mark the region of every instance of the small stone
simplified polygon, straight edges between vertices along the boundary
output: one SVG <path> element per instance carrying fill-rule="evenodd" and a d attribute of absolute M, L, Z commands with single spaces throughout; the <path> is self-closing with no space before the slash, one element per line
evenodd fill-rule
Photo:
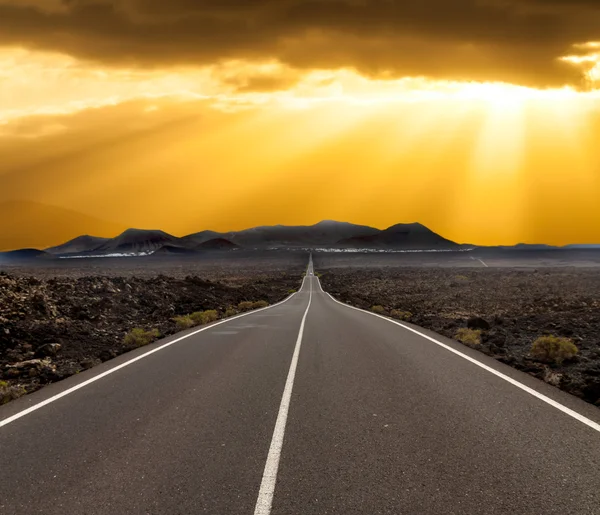
<path fill-rule="evenodd" d="M 21 374 L 21 369 L 11 368 L 7 370 L 4 375 L 7 378 L 16 378 L 20 376 Z"/>
<path fill-rule="evenodd" d="M 113 350 L 111 349 L 107 349 L 109 350 L 105 350 L 101 351 L 98 355 L 98 358 L 103 362 L 105 362 L 117 357 L 117 353 Z"/>
<path fill-rule="evenodd" d="M 42 346 L 37 349 L 35 354 L 39 357 L 48 357 L 55 356 L 60 351 L 62 346 L 57 343 L 49 343 L 51 344 L 46 344 Z"/>
<path fill-rule="evenodd" d="M 553 386 L 558 387 L 560 386 L 563 376 L 563 374 L 555 372 L 548 367 L 545 367 L 543 380 L 547 383 Z"/>
<path fill-rule="evenodd" d="M 467 323 L 467 327 L 471 329 L 488 330 L 489 330 L 491 326 L 490 325 L 486 320 L 480 317 L 472 317 L 468 319 Z"/>
<path fill-rule="evenodd" d="M 87 370 L 93 367 L 95 364 L 94 360 L 90 359 L 85 359 L 80 362 L 80 366 L 85 370 Z"/>

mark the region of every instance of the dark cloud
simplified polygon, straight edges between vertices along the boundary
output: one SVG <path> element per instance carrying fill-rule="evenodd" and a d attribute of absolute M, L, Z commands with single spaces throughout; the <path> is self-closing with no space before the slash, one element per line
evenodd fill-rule
<path fill-rule="evenodd" d="M 581 70 L 556 58 L 572 51 L 572 44 L 600 39 L 600 2 L 593 0 L 218 0 L 61 0 L 0 0 L 0 44 L 21 44 L 31 47 L 52 49 L 114 65 L 161 66 L 176 64 L 205 64 L 232 58 L 276 58 L 296 67 L 354 67 L 366 74 L 384 76 L 422 75 L 434 78 L 505 81 L 541 87 L 583 83 Z"/>
<path fill-rule="evenodd" d="M 284 90 L 292 87 L 298 83 L 299 77 L 295 75 L 289 76 L 281 76 L 255 75 L 257 76 L 244 77 L 240 78 L 234 77 L 224 79 L 223 82 L 228 85 L 233 86 L 236 92 L 243 93 L 255 92 L 260 93 L 265 93 Z"/>

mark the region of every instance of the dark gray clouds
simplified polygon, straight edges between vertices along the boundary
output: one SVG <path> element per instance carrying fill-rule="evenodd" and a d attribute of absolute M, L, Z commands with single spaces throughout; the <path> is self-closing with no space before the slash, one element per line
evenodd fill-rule
<path fill-rule="evenodd" d="M 153 67 L 184 64 L 201 65 L 232 58 L 264 59 L 275 58 L 296 67 L 355 67 L 364 74 L 394 76 L 420 75 L 445 79 L 495 80 L 542 87 L 582 84 L 582 70 L 556 59 L 573 51 L 572 44 L 600 40 L 600 1 L 592 0 L 167 0 L 0 0 L 0 44 L 20 44 L 29 47 L 58 50 L 80 57 L 114 65 Z"/>

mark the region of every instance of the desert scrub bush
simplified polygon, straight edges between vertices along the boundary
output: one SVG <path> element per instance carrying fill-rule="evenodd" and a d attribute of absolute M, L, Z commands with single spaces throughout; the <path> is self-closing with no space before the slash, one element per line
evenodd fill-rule
<path fill-rule="evenodd" d="M 191 318 L 195 325 L 207 324 L 218 320 L 218 314 L 216 310 L 207 310 L 200 312 L 196 312 L 188 316 Z"/>
<path fill-rule="evenodd" d="M 232 307 L 228 307 L 225 312 L 225 317 L 229 317 L 234 316 L 239 312 L 234 308 Z"/>
<path fill-rule="evenodd" d="M 199 312 L 195 312 L 187 316 L 187 318 L 190 318 L 193 323 L 193 325 L 200 325 L 205 323 L 204 320 L 204 313 L 205 312 L 201 311 Z"/>
<path fill-rule="evenodd" d="M 387 310 L 382 306 L 380 305 L 374 305 L 373 307 L 372 305 L 371 311 L 377 314 L 385 315 L 387 314 Z"/>
<path fill-rule="evenodd" d="M 238 304 L 238 310 L 241 311 L 247 311 L 253 309 L 253 302 L 249 301 L 243 301 Z"/>
<path fill-rule="evenodd" d="M 555 363 L 559 365 L 564 361 L 572 358 L 578 353 L 578 349 L 571 340 L 566 338 L 548 335 L 537 338 L 533 344 L 530 353 L 533 358 L 543 361 Z"/>
<path fill-rule="evenodd" d="M 195 326 L 196 324 L 190 315 L 181 315 L 183 316 L 178 316 L 173 318 L 172 320 L 174 321 L 176 325 L 178 330 L 183 330 L 188 329 Z"/>
<path fill-rule="evenodd" d="M 410 321 L 413 315 L 411 312 L 399 310 L 392 310 L 390 315 L 394 318 L 404 321 Z"/>
<path fill-rule="evenodd" d="M 127 345 L 133 345 L 139 347 L 147 345 L 151 343 L 160 337 L 159 330 L 155 329 L 148 331 L 141 328 L 133 328 L 124 338 L 124 343 Z"/>
<path fill-rule="evenodd" d="M 17 385 L 11 385 L 5 381 L 0 381 L 0 405 L 5 404 L 20 397 L 26 393 L 26 391 L 24 387 Z"/>
<path fill-rule="evenodd" d="M 264 308 L 269 306 L 269 304 L 267 301 L 261 300 L 259 301 L 254 302 L 252 308 L 255 309 L 259 309 Z"/>
<path fill-rule="evenodd" d="M 204 312 L 204 318 L 206 321 L 206 323 L 217 321 L 219 318 L 218 312 L 215 310 L 207 310 L 205 311 Z"/>
<path fill-rule="evenodd" d="M 467 345 L 477 345 L 481 344 L 481 330 L 477 330 L 466 328 L 460 328 L 455 335 L 455 339 L 460 342 Z"/>
<path fill-rule="evenodd" d="M 297 293 L 297 290 L 295 289 L 292 289 L 288 290 L 288 295 L 293 295 L 291 294 Z"/>

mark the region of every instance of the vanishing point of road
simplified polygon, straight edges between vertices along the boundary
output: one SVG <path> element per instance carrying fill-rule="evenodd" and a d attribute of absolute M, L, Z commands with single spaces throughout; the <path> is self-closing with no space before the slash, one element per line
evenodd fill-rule
<path fill-rule="evenodd" d="M 323 291 L 310 263 L 301 290 L 278 305 L 180 334 L 135 351 L 11 403 L 0 409 L 0 515 L 251 514 L 260 515 L 365 514 L 600 514 L 600 410 L 479 353 L 433 333 L 342 305 Z"/>

